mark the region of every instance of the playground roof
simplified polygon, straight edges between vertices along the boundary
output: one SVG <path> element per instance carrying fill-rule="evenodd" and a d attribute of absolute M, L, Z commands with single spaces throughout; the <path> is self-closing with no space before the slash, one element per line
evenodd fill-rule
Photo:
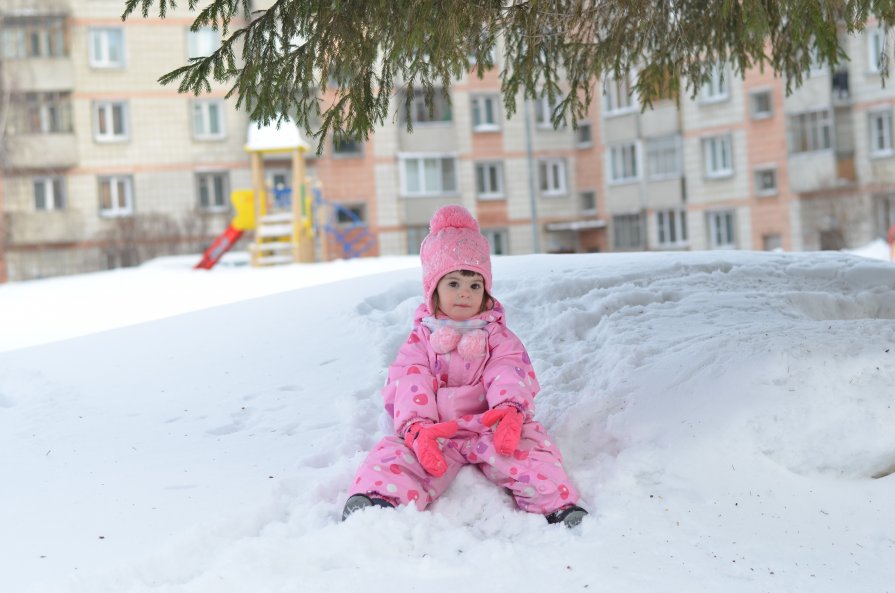
<path fill-rule="evenodd" d="M 263 126 L 256 122 L 251 122 L 248 127 L 245 150 L 249 152 L 289 152 L 297 149 L 303 152 L 310 150 L 310 146 L 302 137 L 295 123 L 287 118 L 278 124 L 275 121 Z"/>

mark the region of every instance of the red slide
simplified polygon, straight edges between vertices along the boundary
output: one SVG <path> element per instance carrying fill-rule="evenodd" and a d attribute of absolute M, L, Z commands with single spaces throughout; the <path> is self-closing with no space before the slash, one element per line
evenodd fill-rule
<path fill-rule="evenodd" d="M 210 269 L 217 264 L 220 259 L 239 239 L 242 235 L 243 231 L 236 229 L 231 224 L 210 246 L 205 252 L 202 259 L 193 269 Z"/>

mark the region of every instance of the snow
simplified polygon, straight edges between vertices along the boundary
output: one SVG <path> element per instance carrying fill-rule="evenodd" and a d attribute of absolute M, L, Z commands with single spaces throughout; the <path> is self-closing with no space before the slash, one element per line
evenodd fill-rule
<path fill-rule="evenodd" d="M 339 517 L 354 470 L 385 430 L 379 392 L 389 362 L 406 335 L 422 288 L 415 257 L 250 269 L 238 253 L 210 272 L 189 269 L 199 258 L 170 258 L 136 269 L 0 286 L 0 591 L 14 593 L 177 593 L 446 591 L 779 592 L 895 592 L 895 395 L 895 264 L 848 253 L 730 252 L 504 256 L 494 260 L 494 293 L 505 304 L 509 325 L 527 344 L 542 386 L 537 414 L 563 450 L 565 463 L 592 514 L 571 531 L 515 509 L 510 498 L 469 467 L 427 512 L 369 510 L 340 523 Z"/>

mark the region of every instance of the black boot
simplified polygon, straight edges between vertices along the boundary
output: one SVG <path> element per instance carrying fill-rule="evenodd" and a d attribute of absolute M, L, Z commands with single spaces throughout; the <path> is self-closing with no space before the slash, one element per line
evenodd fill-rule
<path fill-rule="evenodd" d="M 364 494 L 354 494 L 346 502 L 342 515 L 342 521 L 346 520 L 349 515 L 357 511 L 368 507 L 375 506 L 385 508 L 394 508 L 393 504 L 381 498 L 368 496 Z"/>
<path fill-rule="evenodd" d="M 549 524 L 563 523 L 566 527 L 571 528 L 577 526 L 588 513 L 584 508 L 576 505 L 571 505 L 559 509 L 545 516 L 546 519 Z"/>

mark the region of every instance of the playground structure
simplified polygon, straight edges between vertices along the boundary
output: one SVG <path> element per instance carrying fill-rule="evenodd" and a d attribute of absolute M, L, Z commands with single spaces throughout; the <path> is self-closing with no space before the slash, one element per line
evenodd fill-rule
<path fill-rule="evenodd" d="M 287 119 L 279 125 L 273 124 L 261 127 L 250 123 L 246 148 L 251 160 L 252 189 L 239 189 L 232 192 L 230 198 L 235 214 L 229 225 L 206 250 L 195 269 L 212 269 L 225 253 L 235 245 L 246 232 L 254 231 L 254 241 L 249 245 L 250 261 L 254 267 L 298 262 L 305 263 L 328 260 L 334 257 L 352 258 L 362 256 L 376 244 L 375 237 L 354 212 L 338 204 L 324 201 L 321 187 L 306 176 L 304 155 L 310 148 L 301 137 L 297 127 Z M 264 156 L 270 154 L 286 154 L 290 155 L 292 187 L 275 187 L 268 190 L 264 168 Z M 342 252 L 331 253 L 333 242 Z"/>

